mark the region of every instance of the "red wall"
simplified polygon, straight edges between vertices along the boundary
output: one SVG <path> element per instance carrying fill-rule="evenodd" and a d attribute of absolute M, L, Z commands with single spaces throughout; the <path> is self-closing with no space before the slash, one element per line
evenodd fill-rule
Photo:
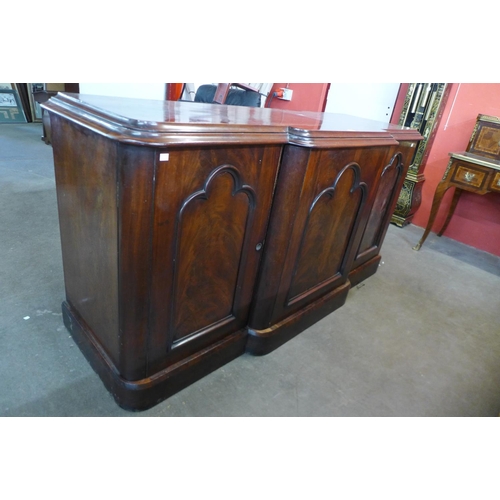
<path fill-rule="evenodd" d="M 289 89 L 293 90 L 292 101 L 285 101 L 274 97 L 271 102 L 271 97 L 267 98 L 268 107 L 273 108 L 290 110 L 295 111 L 323 111 L 326 104 L 326 100 L 329 84 L 325 83 L 274 83 L 269 96 L 275 91 L 280 88 L 284 88 L 288 85 Z"/>
<path fill-rule="evenodd" d="M 459 84 L 453 83 L 450 92 L 424 171 L 425 180 L 422 191 L 422 202 L 412 221 L 416 225 L 422 228 L 426 226 L 430 212 L 432 201 L 437 184 L 441 180 L 449 160 L 448 153 L 464 151 L 471 136 L 478 114 L 500 116 L 500 84 L 485 84 L 475 83 Z M 463 192 L 451 221 L 444 235 L 445 236 L 484 251 L 500 256 L 500 193 L 490 193 L 483 196 L 467 192 Z M 453 188 L 445 194 L 432 232 L 437 232 L 442 225 L 453 195 Z M 395 111 L 394 117 L 398 116 Z"/>

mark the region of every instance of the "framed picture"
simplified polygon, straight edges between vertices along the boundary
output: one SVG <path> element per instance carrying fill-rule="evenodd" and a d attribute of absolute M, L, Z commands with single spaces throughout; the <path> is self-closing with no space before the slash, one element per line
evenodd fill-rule
<path fill-rule="evenodd" d="M 18 93 L 12 84 L 4 84 L 0 84 L 0 122 L 11 122 L 26 123 L 27 121 Z M 10 85 L 10 88 L 7 87 Z"/>

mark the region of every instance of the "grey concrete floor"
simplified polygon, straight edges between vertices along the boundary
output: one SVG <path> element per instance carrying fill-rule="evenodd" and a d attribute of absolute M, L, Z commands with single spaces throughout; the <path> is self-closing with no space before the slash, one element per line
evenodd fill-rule
<path fill-rule="evenodd" d="M 390 225 L 382 253 L 382 264 L 375 275 L 351 291 L 345 305 L 269 355 L 261 357 L 242 356 L 148 411 L 137 413 L 128 412 L 117 406 L 64 328 L 60 310 L 64 289 L 51 147 L 41 142 L 41 124 L 0 124 L 0 334 L 0 416 L 104 416 L 127 417 L 240 416 L 347 416 L 351 417 L 416 416 L 499 416 L 500 406 L 500 259 L 432 233 L 419 253 L 411 249 L 424 230 L 411 225 L 402 229 Z"/>

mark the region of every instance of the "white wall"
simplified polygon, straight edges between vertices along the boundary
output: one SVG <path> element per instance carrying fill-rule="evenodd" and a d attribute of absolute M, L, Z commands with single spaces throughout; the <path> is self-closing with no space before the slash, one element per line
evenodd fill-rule
<path fill-rule="evenodd" d="M 165 100 L 166 83 L 80 83 L 79 88 L 80 94 L 86 94 L 110 96 L 138 98 Z"/>
<path fill-rule="evenodd" d="M 327 101 L 325 111 L 333 113 L 341 113 L 384 122 L 390 121 L 400 85 L 399 83 L 386 84 L 384 83 L 331 83 L 327 97 Z"/>

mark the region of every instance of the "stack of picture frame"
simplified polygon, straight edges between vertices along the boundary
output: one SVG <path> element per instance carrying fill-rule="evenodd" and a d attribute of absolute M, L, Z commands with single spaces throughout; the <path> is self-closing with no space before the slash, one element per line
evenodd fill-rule
<path fill-rule="evenodd" d="M 34 98 L 33 94 L 37 92 L 41 92 L 45 90 L 45 83 L 0 83 L 0 122 L 5 123 L 15 123 L 38 122 L 42 122 L 42 109 L 39 103 Z"/>

